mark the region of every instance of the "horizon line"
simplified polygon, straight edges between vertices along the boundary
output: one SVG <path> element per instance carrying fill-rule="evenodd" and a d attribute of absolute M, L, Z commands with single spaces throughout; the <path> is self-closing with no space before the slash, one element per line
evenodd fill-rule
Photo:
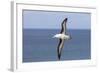
<path fill-rule="evenodd" d="M 49 29 L 47 30 L 52 29 L 57 29 L 61 30 L 58 28 L 21 28 L 24 29 Z M 68 28 L 68 30 L 73 29 L 80 29 L 81 30 L 82 29 L 87 30 L 85 29 L 90 30 L 92 29 L 90 28 Z"/>

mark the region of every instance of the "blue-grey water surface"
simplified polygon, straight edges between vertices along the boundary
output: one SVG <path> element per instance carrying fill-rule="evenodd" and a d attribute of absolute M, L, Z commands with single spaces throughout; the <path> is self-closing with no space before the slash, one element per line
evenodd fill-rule
<path fill-rule="evenodd" d="M 60 32 L 60 30 L 54 29 L 23 29 L 23 62 L 36 62 L 51 61 L 56 61 L 58 60 L 57 55 L 57 48 L 59 40 L 55 38 L 52 38 L 55 34 Z M 61 61 L 64 60 L 78 60 L 91 59 L 91 36 L 90 32 L 92 31 L 88 30 L 84 29 L 85 30 L 79 30 L 75 29 L 77 30 L 69 30 L 67 31 L 69 35 L 70 34 L 72 37 L 72 39 L 67 41 L 66 40 L 63 48 L 61 57 Z"/>

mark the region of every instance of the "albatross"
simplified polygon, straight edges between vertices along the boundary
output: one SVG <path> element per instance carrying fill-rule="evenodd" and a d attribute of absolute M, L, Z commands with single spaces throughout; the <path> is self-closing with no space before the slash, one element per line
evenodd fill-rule
<path fill-rule="evenodd" d="M 66 23 L 68 19 L 69 18 L 65 18 L 62 23 L 61 25 L 61 29 L 60 33 L 53 36 L 53 38 L 58 38 L 59 39 L 59 43 L 57 49 L 57 53 L 59 61 L 61 57 L 62 48 L 64 47 L 64 43 L 66 39 L 67 40 L 71 39 L 71 36 L 67 33 L 66 32 Z"/>

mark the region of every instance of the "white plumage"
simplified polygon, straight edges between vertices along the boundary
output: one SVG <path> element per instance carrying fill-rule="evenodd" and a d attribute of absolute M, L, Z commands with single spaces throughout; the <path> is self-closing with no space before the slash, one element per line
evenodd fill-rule
<path fill-rule="evenodd" d="M 70 36 L 69 35 L 61 34 L 56 34 L 56 36 L 55 34 L 53 38 L 64 39 L 70 39 Z"/>

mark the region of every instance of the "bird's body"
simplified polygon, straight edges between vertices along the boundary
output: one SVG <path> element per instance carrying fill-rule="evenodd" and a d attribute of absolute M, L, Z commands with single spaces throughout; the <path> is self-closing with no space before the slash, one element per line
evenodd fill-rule
<path fill-rule="evenodd" d="M 69 35 L 61 34 L 57 34 L 53 37 L 55 38 L 62 39 L 70 39 L 70 36 Z"/>
<path fill-rule="evenodd" d="M 60 33 L 53 36 L 53 38 L 58 38 L 59 39 L 59 43 L 57 49 L 58 58 L 60 61 L 62 49 L 64 45 L 64 41 L 67 40 L 71 39 L 71 36 L 67 34 L 66 33 L 66 26 L 67 18 L 65 18 L 62 23 L 61 25 L 62 29 L 61 27 L 61 32 Z"/>

